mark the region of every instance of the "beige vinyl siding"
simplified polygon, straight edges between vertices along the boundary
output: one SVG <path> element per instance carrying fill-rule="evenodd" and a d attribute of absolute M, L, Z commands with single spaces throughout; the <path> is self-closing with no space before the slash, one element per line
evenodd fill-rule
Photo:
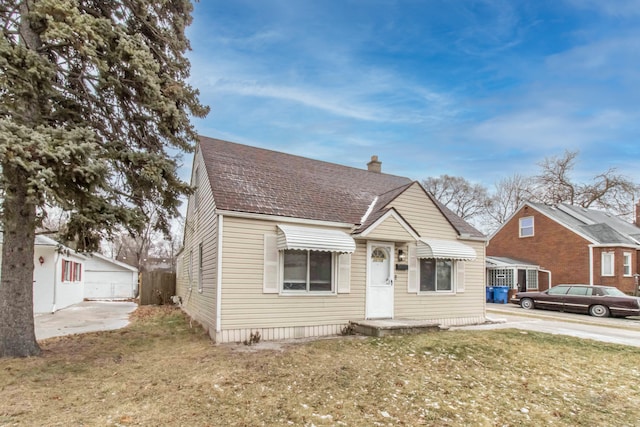
<path fill-rule="evenodd" d="M 403 193 L 391 202 L 387 207 L 394 207 L 407 222 L 418 232 L 421 237 L 426 238 L 457 239 L 458 234 L 434 203 L 429 198 L 418 184 L 419 183 L 415 183 Z"/>
<path fill-rule="evenodd" d="M 389 216 L 381 223 L 367 233 L 366 238 L 373 240 L 396 241 L 414 241 L 415 239 L 411 235 L 393 216 Z"/>
<path fill-rule="evenodd" d="M 187 218 L 184 230 L 184 247 L 180 257 L 181 270 L 178 276 L 176 286 L 176 294 L 182 298 L 182 308 L 195 320 L 203 325 L 213 338 L 216 327 L 216 303 L 218 232 L 218 218 L 215 212 L 215 203 L 200 151 L 195 154 L 192 176 L 193 181 L 196 168 L 198 168 L 200 185 L 197 191 L 199 199 L 197 209 L 194 209 L 194 195 L 189 198 L 187 210 Z M 202 290 L 198 291 L 198 259 L 200 242 L 202 245 L 203 265 L 202 272 Z M 189 270 L 190 266 L 192 274 L 191 283 L 189 283 Z"/>
<path fill-rule="evenodd" d="M 232 217 L 226 216 L 224 220 L 224 246 L 222 262 L 222 292 L 221 325 L 223 330 L 239 330 L 269 328 L 290 328 L 329 325 L 346 325 L 349 320 L 362 319 L 364 315 L 364 260 L 367 246 L 359 242 L 352 256 L 351 285 L 350 293 L 333 295 L 284 295 L 263 293 L 264 235 L 268 233 L 275 234 L 277 222 Z"/>
<path fill-rule="evenodd" d="M 394 207 L 411 226 L 424 238 L 432 238 L 456 240 L 472 247 L 476 252 L 477 256 L 476 260 L 465 262 L 465 284 L 463 293 L 447 294 L 426 294 L 409 293 L 407 288 L 408 271 L 396 271 L 396 284 L 394 292 L 395 301 L 394 318 L 431 319 L 440 321 L 446 324 L 456 324 L 473 323 L 484 320 L 485 304 L 485 243 L 481 241 L 467 240 L 459 240 L 457 233 L 440 211 L 419 186 L 416 182 L 388 206 Z"/>
<path fill-rule="evenodd" d="M 438 320 L 456 318 L 463 319 L 470 318 L 483 320 L 485 308 L 485 247 L 484 242 L 472 241 L 461 241 L 475 249 L 478 258 L 474 261 L 465 261 L 465 284 L 463 293 L 426 293 L 420 294 L 407 292 L 407 271 L 396 271 L 397 275 L 395 293 L 395 318 L 430 319 Z"/>

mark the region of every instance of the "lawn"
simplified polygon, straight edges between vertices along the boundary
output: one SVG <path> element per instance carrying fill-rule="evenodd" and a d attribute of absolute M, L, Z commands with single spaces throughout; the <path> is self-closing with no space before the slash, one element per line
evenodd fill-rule
<path fill-rule="evenodd" d="M 132 325 L 122 330 L 51 339 L 42 342 L 43 358 L 0 360 L 0 426 L 136 426 L 193 426 L 328 425 L 369 426 L 405 425 L 412 426 L 599 425 L 626 426 L 640 425 L 640 349 L 515 330 L 435 332 L 416 336 L 381 338 L 343 337 L 275 346 L 213 345 L 203 331 L 190 323 L 178 309 L 143 307 L 134 312 Z"/>

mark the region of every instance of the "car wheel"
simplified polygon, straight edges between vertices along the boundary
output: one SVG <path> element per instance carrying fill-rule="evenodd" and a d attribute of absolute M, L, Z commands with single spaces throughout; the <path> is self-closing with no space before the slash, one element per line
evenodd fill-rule
<path fill-rule="evenodd" d="M 524 309 L 533 309 L 534 307 L 534 303 L 532 299 L 530 298 L 525 298 L 520 301 L 520 306 Z"/>
<path fill-rule="evenodd" d="M 598 317 L 608 317 L 609 315 L 609 310 L 606 306 L 602 305 L 594 305 L 590 307 L 589 312 L 591 316 Z"/>

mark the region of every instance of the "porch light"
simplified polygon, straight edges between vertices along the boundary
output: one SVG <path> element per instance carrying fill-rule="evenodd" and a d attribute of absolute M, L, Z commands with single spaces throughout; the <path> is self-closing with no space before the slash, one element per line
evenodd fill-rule
<path fill-rule="evenodd" d="M 38 260 L 41 266 L 43 265 L 45 261 L 43 257 L 44 256 L 40 256 Z"/>
<path fill-rule="evenodd" d="M 398 252 L 398 260 L 399 262 L 403 262 L 406 261 L 406 255 L 402 249 L 399 249 Z"/>

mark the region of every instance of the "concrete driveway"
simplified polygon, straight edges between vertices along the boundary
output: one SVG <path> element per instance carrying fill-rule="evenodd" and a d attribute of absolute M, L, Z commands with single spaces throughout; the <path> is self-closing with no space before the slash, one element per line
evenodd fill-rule
<path fill-rule="evenodd" d="M 34 316 L 36 340 L 41 340 L 52 337 L 93 332 L 119 329 L 129 325 L 129 314 L 137 308 L 137 304 L 133 302 L 111 301 L 85 301 L 50 314 L 38 314 Z"/>

